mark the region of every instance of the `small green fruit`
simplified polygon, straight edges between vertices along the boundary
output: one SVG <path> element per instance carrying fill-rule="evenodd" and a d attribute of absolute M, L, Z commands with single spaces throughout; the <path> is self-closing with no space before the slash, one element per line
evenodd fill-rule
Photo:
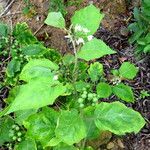
<path fill-rule="evenodd" d="M 86 95 L 87 93 L 87 91 L 85 91 L 82 93 Z"/>
<path fill-rule="evenodd" d="M 12 139 L 15 140 L 18 138 L 15 136 L 14 135 Z"/>
<path fill-rule="evenodd" d="M 20 136 L 23 134 L 20 132 L 18 132 L 17 135 Z"/>
<path fill-rule="evenodd" d="M 93 94 L 91 93 L 89 93 L 88 96 L 89 99 L 92 99 L 93 98 Z"/>
<path fill-rule="evenodd" d="M 97 102 L 98 100 L 98 98 L 94 97 L 93 100 L 93 102 Z"/>
<path fill-rule="evenodd" d="M 19 58 L 16 56 L 13 58 L 16 60 Z"/>
<path fill-rule="evenodd" d="M 12 124 L 12 129 L 16 128 L 16 127 L 15 123 L 13 126 Z"/>
<path fill-rule="evenodd" d="M 16 126 L 15 130 L 18 131 L 20 130 L 19 126 Z"/>
<path fill-rule="evenodd" d="M 19 141 L 19 142 L 23 140 L 20 138 L 18 138 L 17 141 Z"/>
<path fill-rule="evenodd" d="M 86 88 L 83 88 L 83 91 L 86 91 Z"/>
<path fill-rule="evenodd" d="M 93 97 L 96 97 L 98 95 L 94 93 L 93 92 Z"/>
<path fill-rule="evenodd" d="M 83 103 L 84 99 L 83 98 L 79 98 L 78 101 L 78 103 Z"/>
<path fill-rule="evenodd" d="M 92 106 L 95 106 L 95 103 L 92 103 Z"/>
<path fill-rule="evenodd" d="M 21 59 L 23 56 L 21 53 L 20 55 Z"/>
<path fill-rule="evenodd" d="M 14 51 L 16 52 L 15 45 L 12 45 L 12 49 L 15 49 Z"/>
<path fill-rule="evenodd" d="M 9 133 L 9 137 L 13 137 L 14 135 L 14 133 Z"/>
<path fill-rule="evenodd" d="M 81 96 L 84 100 L 87 96 L 86 94 L 82 94 Z"/>
<path fill-rule="evenodd" d="M 81 103 L 79 106 L 81 108 L 85 107 L 83 106 L 85 105 Z"/>

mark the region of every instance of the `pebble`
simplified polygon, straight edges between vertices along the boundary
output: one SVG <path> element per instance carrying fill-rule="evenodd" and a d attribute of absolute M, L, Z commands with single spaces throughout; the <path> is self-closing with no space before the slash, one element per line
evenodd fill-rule
<path fill-rule="evenodd" d="M 115 147 L 113 146 L 115 146 L 113 142 L 109 142 L 107 145 L 107 149 L 111 149 Z"/>
<path fill-rule="evenodd" d="M 125 148 L 125 147 L 121 140 L 119 138 L 117 141 L 119 147 L 123 149 Z"/>

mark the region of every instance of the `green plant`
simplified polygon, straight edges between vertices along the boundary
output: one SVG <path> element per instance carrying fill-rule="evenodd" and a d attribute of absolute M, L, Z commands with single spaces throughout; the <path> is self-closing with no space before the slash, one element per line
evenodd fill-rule
<path fill-rule="evenodd" d="M 111 132 L 118 135 L 122 135 L 133 132 L 136 133 L 145 125 L 145 121 L 139 113 L 125 106 L 121 101 L 130 102 L 134 102 L 134 94 L 131 87 L 121 81 L 134 79 L 138 71 L 138 69 L 132 64 L 128 62 L 124 62 L 118 70 L 112 70 L 113 78 L 109 79 L 105 77 L 103 65 L 95 60 L 105 56 L 116 53 L 101 40 L 96 39 L 93 35 L 98 28 L 100 22 L 104 16 L 95 6 L 90 5 L 80 10 L 75 12 L 71 20 L 71 25 L 68 30 L 65 25 L 65 20 L 60 12 L 50 12 L 45 22 L 47 24 L 60 29 L 66 33 L 66 37 L 71 43 L 73 47 L 73 54 L 67 54 L 63 56 L 57 54 L 45 47 L 34 38 L 24 24 L 19 24 L 15 27 L 14 32 L 15 37 L 21 46 L 21 51 L 26 56 L 35 54 L 36 58 L 28 57 L 21 65 L 20 71 L 17 71 L 18 75 L 17 83 L 14 88 L 11 89 L 8 97 L 6 100 L 7 106 L 0 114 L 2 121 L 0 122 L 4 128 L 1 128 L 0 133 L 1 145 L 9 141 L 16 150 L 29 149 L 35 150 L 38 149 L 51 149 L 58 150 L 67 149 L 71 150 L 94 149 L 91 147 L 86 147 L 87 141 L 99 138 L 103 132 Z M 22 130 L 22 136 L 21 141 L 8 137 L 12 125 L 17 124 Z M 117 96 L 119 100 L 109 103 L 102 100 L 108 98 L 113 94 Z M 19 34 L 19 31 L 23 29 L 24 34 Z M 37 57 L 42 55 L 42 58 Z M 56 57 L 50 57 L 52 55 Z"/>
<path fill-rule="evenodd" d="M 24 15 L 26 15 L 30 17 L 34 15 L 35 13 L 34 7 L 31 2 L 30 0 L 24 0 L 25 7 L 24 7 L 22 11 Z"/>
<path fill-rule="evenodd" d="M 145 99 L 145 98 L 150 96 L 150 93 L 148 91 L 144 90 L 143 89 L 140 93 L 140 97 L 141 99 Z"/>
<path fill-rule="evenodd" d="M 50 3 L 49 12 L 61 12 L 64 17 L 67 13 L 67 7 L 72 6 L 76 6 L 77 7 L 84 1 L 82 0 L 74 0 L 70 1 L 66 0 L 67 1 L 61 0 L 50 0 Z"/>
<path fill-rule="evenodd" d="M 49 11 L 52 12 L 61 12 L 63 15 L 64 17 L 67 13 L 66 8 L 64 1 L 65 0 L 50 0 L 50 6 Z"/>
<path fill-rule="evenodd" d="M 135 21 L 129 25 L 129 30 L 133 32 L 133 34 L 130 39 L 129 38 L 130 43 L 135 43 L 136 47 L 136 54 L 148 53 L 149 55 L 150 51 L 150 31 L 149 33 L 150 25 L 150 17 L 149 13 L 150 9 L 150 1 L 146 0 L 142 0 L 142 3 L 140 8 L 135 7 L 133 12 Z"/>

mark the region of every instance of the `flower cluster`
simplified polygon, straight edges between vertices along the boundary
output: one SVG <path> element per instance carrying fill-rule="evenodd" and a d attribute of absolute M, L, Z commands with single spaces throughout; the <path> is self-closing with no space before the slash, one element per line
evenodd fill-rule
<path fill-rule="evenodd" d="M 98 104 L 99 96 L 95 93 L 90 93 L 92 92 L 89 93 L 86 88 L 83 88 L 83 93 L 82 91 L 81 97 L 78 98 L 79 107 L 81 108 L 85 107 L 85 103 L 86 104 L 94 106 L 97 104 Z"/>
<path fill-rule="evenodd" d="M 77 32 L 82 32 L 86 34 L 90 32 L 91 31 L 86 28 L 82 27 L 82 26 L 77 24 L 74 29 L 76 33 Z"/>
<path fill-rule="evenodd" d="M 88 29 L 81 26 L 82 25 L 77 24 L 74 28 L 74 31 L 77 32 L 81 32 L 86 35 L 91 31 L 89 30 Z M 79 37 L 76 41 L 77 46 L 78 45 L 81 44 L 85 44 L 85 42 L 83 38 Z M 91 41 L 93 39 L 93 35 L 90 35 L 86 36 L 88 41 Z"/>

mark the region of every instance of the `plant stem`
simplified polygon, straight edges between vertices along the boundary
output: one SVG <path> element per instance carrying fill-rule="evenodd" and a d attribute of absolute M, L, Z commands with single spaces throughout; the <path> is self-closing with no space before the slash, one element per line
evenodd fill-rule
<path fill-rule="evenodd" d="M 78 59 L 76 46 L 75 42 L 70 32 L 71 28 L 70 30 L 65 29 L 65 30 L 67 33 L 73 46 L 73 50 L 75 58 L 74 63 L 73 76 L 73 81 L 75 82 L 77 79 L 77 72 L 76 74 L 77 69 Z M 74 77 L 74 75 L 75 75 L 75 76 Z"/>

